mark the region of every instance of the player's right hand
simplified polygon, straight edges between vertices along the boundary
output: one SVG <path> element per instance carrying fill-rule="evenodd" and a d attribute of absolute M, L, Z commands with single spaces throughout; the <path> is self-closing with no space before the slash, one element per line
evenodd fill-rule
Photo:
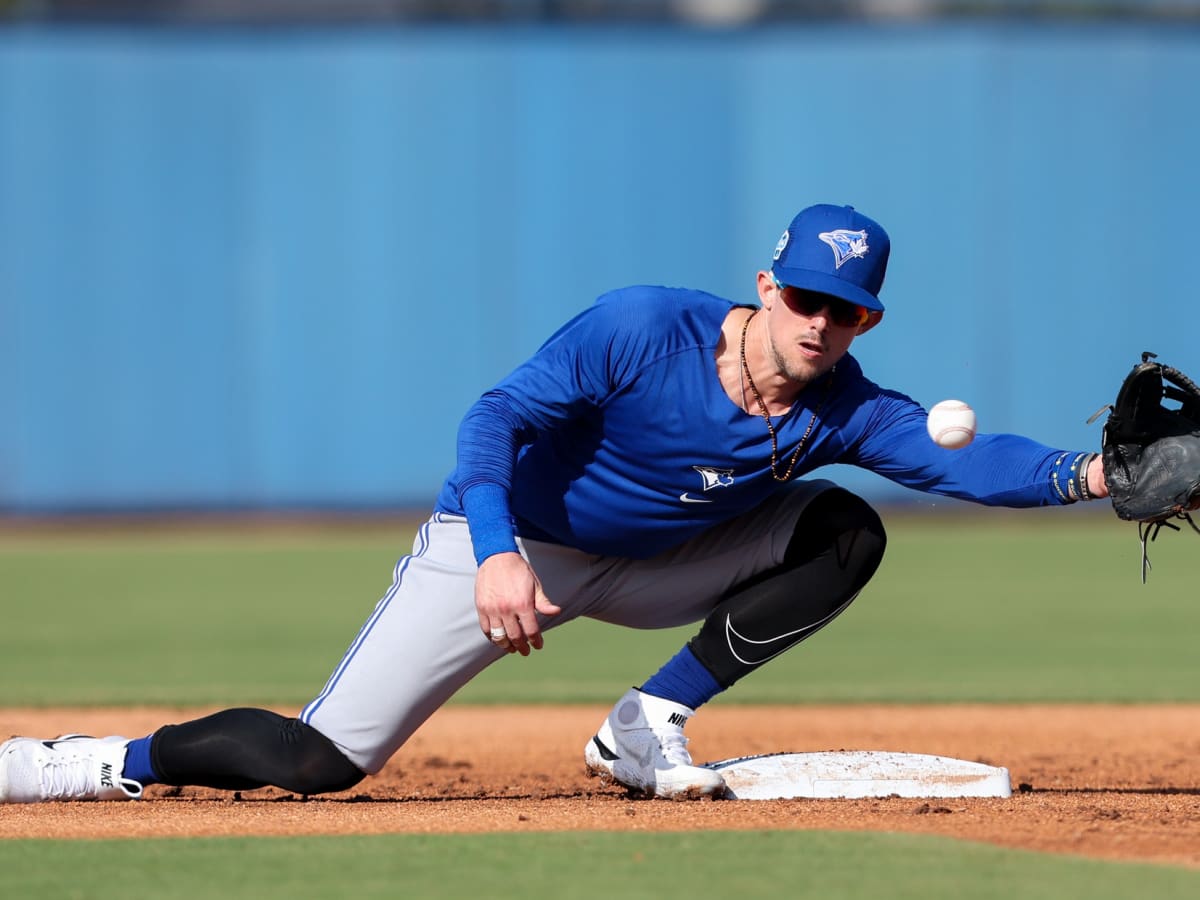
<path fill-rule="evenodd" d="M 546 597 L 539 580 L 526 560 L 517 552 L 505 552 L 488 557 L 479 567 L 475 585 L 475 600 L 480 626 L 486 638 L 508 653 L 516 652 L 527 657 L 532 649 L 542 649 L 543 641 L 538 615 L 547 616 L 557 615 L 562 610 Z"/>

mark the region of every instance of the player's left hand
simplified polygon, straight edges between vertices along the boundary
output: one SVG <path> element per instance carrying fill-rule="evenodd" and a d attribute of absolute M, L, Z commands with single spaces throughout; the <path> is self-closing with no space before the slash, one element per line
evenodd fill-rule
<path fill-rule="evenodd" d="M 1164 527 L 1177 531 L 1181 528 L 1173 520 L 1182 519 L 1200 534 L 1200 527 L 1190 515 L 1200 504 L 1200 386 L 1178 369 L 1156 362 L 1155 354 L 1146 352 L 1123 380 L 1114 403 L 1100 409 L 1088 422 L 1094 421 L 1107 409 L 1109 414 L 1104 427 L 1102 445 L 1103 475 L 1112 505 L 1119 518 L 1137 523 L 1142 550 L 1142 580 L 1144 584 L 1150 567 L 1146 549 Z"/>
<path fill-rule="evenodd" d="M 527 657 L 531 650 L 543 648 L 543 639 L 537 615 L 552 616 L 561 612 L 561 608 L 551 602 L 544 593 L 540 581 L 526 560 L 519 553 L 510 552 L 491 555 L 480 565 L 475 584 L 475 599 L 479 623 L 484 635 L 498 647 L 509 653 L 517 652 Z"/>

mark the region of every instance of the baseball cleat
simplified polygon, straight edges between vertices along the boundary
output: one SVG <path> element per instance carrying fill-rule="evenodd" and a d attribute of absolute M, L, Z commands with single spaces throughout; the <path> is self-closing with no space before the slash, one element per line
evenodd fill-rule
<path fill-rule="evenodd" d="M 128 739 L 121 737 L 92 738 L 88 736 L 73 734 L 50 740 L 17 737 L 0 744 L 0 803 L 29 803 L 53 800 L 107 800 L 136 799 L 142 795 L 142 784 L 122 777 Z"/>
<path fill-rule="evenodd" d="M 725 788 L 724 779 L 717 772 L 694 765 L 686 748 L 688 740 L 683 734 L 683 726 L 694 714 L 694 710 L 677 703 L 630 689 L 620 700 L 585 747 L 585 761 L 588 772 L 606 782 L 613 781 L 644 795 L 670 799 L 696 799 L 722 796 Z"/>

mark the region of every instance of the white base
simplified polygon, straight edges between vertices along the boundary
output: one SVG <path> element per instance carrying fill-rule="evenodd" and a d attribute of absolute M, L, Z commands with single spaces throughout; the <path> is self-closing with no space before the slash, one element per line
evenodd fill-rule
<path fill-rule="evenodd" d="M 726 798 L 756 800 L 802 798 L 931 797 L 1011 797 L 1012 791 L 1008 769 L 939 756 L 881 751 L 831 751 L 803 753 L 780 753 L 745 757 L 709 763 L 705 767 L 721 772 L 727 784 Z"/>

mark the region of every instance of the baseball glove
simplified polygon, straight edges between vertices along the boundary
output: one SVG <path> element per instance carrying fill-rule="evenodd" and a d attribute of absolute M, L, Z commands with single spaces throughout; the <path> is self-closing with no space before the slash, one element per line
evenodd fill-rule
<path fill-rule="evenodd" d="M 1102 452 L 1104 472 L 1113 508 L 1120 519 L 1137 522 L 1142 546 L 1142 580 L 1144 584 L 1148 568 L 1147 541 L 1153 541 L 1164 526 L 1177 531 L 1181 529 L 1172 519 L 1182 519 L 1200 534 L 1200 529 L 1188 513 L 1200 505 L 1200 388 L 1178 369 L 1155 362 L 1156 354 L 1145 352 L 1121 385 L 1115 403 L 1098 411 L 1089 422 L 1110 411 L 1103 431 Z M 1179 402 L 1177 408 L 1165 406 L 1164 400 Z"/>

